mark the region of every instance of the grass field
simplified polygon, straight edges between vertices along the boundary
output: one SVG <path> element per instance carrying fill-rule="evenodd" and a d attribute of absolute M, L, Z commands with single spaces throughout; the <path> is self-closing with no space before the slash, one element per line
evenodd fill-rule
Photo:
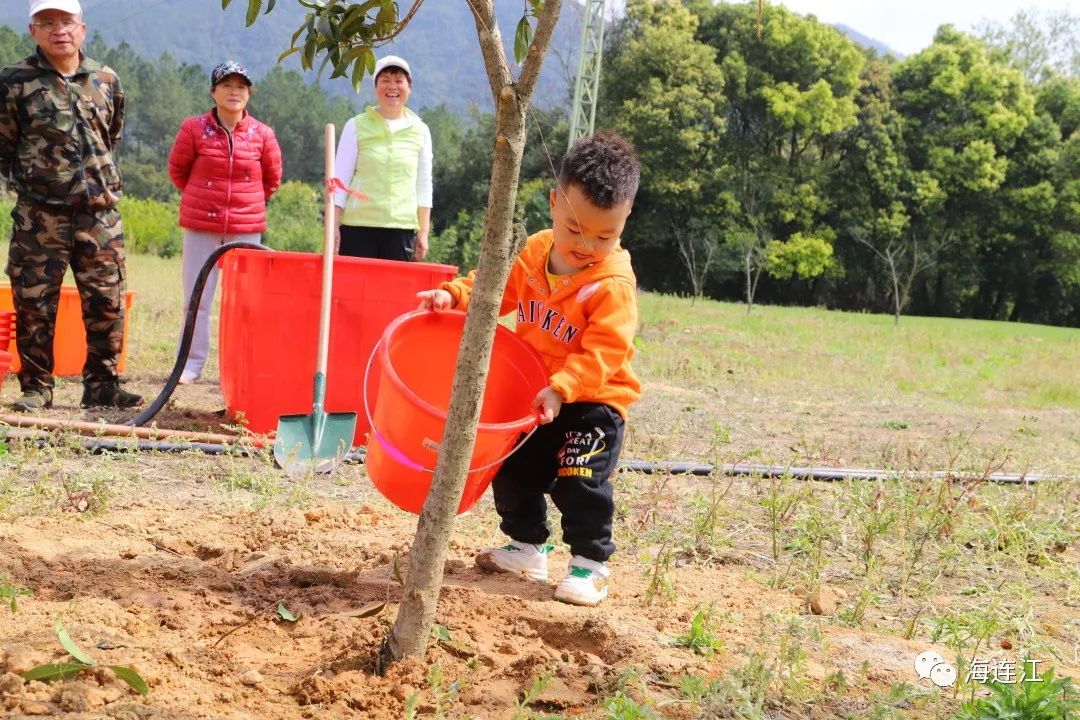
<path fill-rule="evenodd" d="M 374 494 L 361 465 L 346 465 L 332 477 L 287 478 L 265 459 L 196 455 L 87 455 L 67 440 L 41 447 L 10 437 L 0 458 L 0 599 L 0 669 L 13 673 L 65 656 L 52 632 L 56 617 L 102 662 L 133 665 L 150 681 L 150 695 L 138 698 L 104 669 L 50 686 L 0 673 L 0 706 L 16 713 L 99 712 L 115 717 L 619 718 L 1003 718 L 971 705 L 988 693 L 987 685 L 963 680 L 989 658 L 1002 667 L 1028 658 L 1064 677 L 1080 678 L 1080 330 L 958 320 L 877 316 L 798 308 L 745 307 L 645 294 L 635 361 L 646 395 L 633 411 L 624 458 L 884 468 L 896 474 L 889 482 L 804 483 L 787 477 L 695 477 L 620 474 L 612 597 L 596 611 L 552 603 L 549 585 L 483 575 L 471 565 L 476 550 L 501 539 L 489 497 L 457 524 L 438 621 L 451 637 L 434 643 L 424 663 L 406 663 L 379 678 L 361 670 L 391 619 L 399 591 L 392 568 L 406 562 L 415 521 Z M 141 393 L 154 395 L 171 367 L 180 321 L 180 260 L 130 257 L 130 286 L 138 293 L 131 322 L 127 377 Z M 201 385 L 181 387 L 159 419 L 163 426 L 222 430 L 214 365 Z M 960 672 L 957 685 L 939 690 L 914 672 L 913 659 L 933 649 Z M 1051 717 L 1067 717 L 1074 688 L 1018 682 L 1001 690 L 1018 706 L 1031 688 L 1051 688 Z M 65 380 L 53 417 L 90 419 L 75 407 L 78 381 Z M 1056 476 L 1029 486 L 997 486 L 984 479 L 997 471 Z M 303 616 L 293 624 L 265 610 L 280 601 Z M 389 598 L 389 606 L 370 618 L 355 610 Z M 8 378 L 0 402 L 10 402 L 17 390 Z M 921 472 L 952 471 L 934 480 Z"/>
<path fill-rule="evenodd" d="M 889 316 L 832 312 L 809 308 L 758 307 L 749 316 L 742 305 L 683 299 L 646 293 L 641 296 L 641 323 L 635 367 L 647 383 L 645 396 L 635 413 L 629 453 L 653 459 L 713 460 L 719 451 L 725 460 L 755 457 L 770 463 L 813 463 L 836 466 L 854 465 L 911 469 L 942 469 L 960 462 L 965 470 L 980 470 L 988 458 L 1007 456 L 1006 470 L 1075 474 L 1080 465 L 1080 336 L 1077 329 L 952 319 L 907 317 L 895 328 Z M 130 331 L 129 376 L 154 391 L 153 378 L 163 378 L 172 363 L 180 324 L 181 292 L 179 260 L 134 255 L 130 260 L 130 287 L 138 293 Z M 963 438 L 965 453 L 952 461 L 953 446 Z M 213 353 L 207 376 L 217 373 Z"/>

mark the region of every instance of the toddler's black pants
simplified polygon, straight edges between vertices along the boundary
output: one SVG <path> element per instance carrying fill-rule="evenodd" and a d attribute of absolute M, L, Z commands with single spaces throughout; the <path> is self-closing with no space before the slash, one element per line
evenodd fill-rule
<path fill-rule="evenodd" d="M 613 491 L 609 478 L 618 463 L 626 423 L 617 411 L 603 403 L 565 403 L 553 422 L 540 427 L 526 443 L 505 462 L 493 481 L 494 500 L 501 520 L 500 528 L 509 537 L 522 543 L 544 544 L 550 535 L 545 494 L 549 494 L 562 515 L 563 538 L 574 554 L 603 563 L 615 550 L 611 532 L 614 513 Z"/>

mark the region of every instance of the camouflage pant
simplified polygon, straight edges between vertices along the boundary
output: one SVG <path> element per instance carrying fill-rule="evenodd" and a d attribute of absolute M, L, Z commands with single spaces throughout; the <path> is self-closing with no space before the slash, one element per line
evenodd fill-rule
<path fill-rule="evenodd" d="M 7 269 L 11 282 L 17 325 L 17 345 L 22 364 L 19 379 L 23 391 L 53 387 L 53 341 L 62 281 L 68 266 L 72 268 L 80 296 L 88 350 L 83 372 L 84 383 L 91 387 L 116 380 L 124 326 L 125 261 L 124 239 L 120 215 L 117 209 L 89 211 L 54 208 L 24 202 L 20 200 L 12 210 L 13 226 Z"/>

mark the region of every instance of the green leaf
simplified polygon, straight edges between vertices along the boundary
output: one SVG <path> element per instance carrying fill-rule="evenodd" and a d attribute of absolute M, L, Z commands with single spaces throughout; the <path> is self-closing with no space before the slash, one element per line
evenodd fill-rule
<path fill-rule="evenodd" d="M 312 69 L 314 57 L 317 48 L 315 35 L 312 34 L 308 36 L 303 48 L 301 57 L 302 67 L 307 70 Z"/>
<path fill-rule="evenodd" d="M 304 32 L 307 27 L 307 23 L 306 22 L 300 26 L 293 34 L 290 41 L 290 47 L 295 46 L 298 39 Z"/>
<path fill-rule="evenodd" d="M 24 679 L 30 681 L 38 680 L 36 681 L 50 682 L 55 680 L 66 679 L 76 676 L 81 671 L 88 669 L 93 666 L 81 663 L 56 663 L 54 664 L 48 664 L 35 667 L 21 674 Z"/>
<path fill-rule="evenodd" d="M 276 0 L 268 0 L 267 6 L 263 14 L 267 14 L 274 9 L 276 4 Z"/>
<path fill-rule="evenodd" d="M 222 0 L 222 9 L 225 10 L 231 2 L 231 0 Z"/>
<path fill-rule="evenodd" d="M 371 603 L 355 611 L 349 612 L 345 614 L 348 617 L 364 618 L 373 616 L 379 614 L 385 607 L 386 603 L 379 601 L 377 602 Z"/>
<path fill-rule="evenodd" d="M 88 666 L 96 665 L 96 661 L 94 660 L 76 645 L 66 630 L 63 626 L 62 620 L 58 619 L 55 625 L 55 632 L 60 643 L 65 650 L 74 658 L 81 663 Z"/>
<path fill-rule="evenodd" d="M 279 55 L 277 62 L 279 63 L 291 55 L 296 53 L 300 51 L 300 48 L 295 46 L 288 49 Z"/>
<path fill-rule="evenodd" d="M 355 5 L 349 8 L 339 26 L 339 31 L 342 37 L 347 39 L 352 38 L 366 20 L 366 11 L 361 7 Z"/>
<path fill-rule="evenodd" d="M 532 29 L 529 23 L 527 16 L 523 16 L 518 22 L 515 34 L 514 50 L 516 63 L 520 64 L 523 62 L 527 54 L 531 41 Z"/>
<path fill-rule="evenodd" d="M 364 75 L 364 63 L 358 60 L 354 64 L 351 81 L 355 92 L 358 91 Z"/>
<path fill-rule="evenodd" d="M 149 693 L 149 687 L 147 683 L 137 672 L 130 668 L 125 666 L 107 666 L 116 676 L 127 684 L 138 693 L 145 696 Z"/>
<path fill-rule="evenodd" d="M 291 623 L 296 622 L 300 619 L 300 616 L 292 614 L 281 602 L 277 606 L 277 611 L 280 617 L 284 620 Z"/>
<path fill-rule="evenodd" d="M 440 624 L 436 623 L 432 625 L 431 634 L 434 639 L 441 642 L 446 642 L 451 640 L 451 636 L 448 628 Z"/>
<path fill-rule="evenodd" d="M 384 37 L 392 33 L 397 23 L 397 11 L 396 4 L 391 0 L 383 0 L 375 22 L 377 33 L 380 37 Z"/>
<path fill-rule="evenodd" d="M 323 72 L 325 68 L 331 61 L 331 57 L 329 54 L 325 57 L 324 57 L 320 65 L 317 75 L 317 82 L 321 80 Z"/>
<path fill-rule="evenodd" d="M 246 19 L 246 26 L 252 26 L 257 19 L 257 18 L 262 6 L 262 0 L 249 0 L 249 4 Z"/>
<path fill-rule="evenodd" d="M 344 57 L 344 63 L 348 64 L 352 64 L 363 57 L 364 53 L 370 49 L 366 46 L 362 45 L 357 45 L 347 51 Z"/>

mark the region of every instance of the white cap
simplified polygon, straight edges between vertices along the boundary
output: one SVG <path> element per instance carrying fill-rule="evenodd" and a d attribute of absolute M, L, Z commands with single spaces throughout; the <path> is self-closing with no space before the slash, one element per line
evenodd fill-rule
<path fill-rule="evenodd" d="M 29 17 L 32 18 L 38 13 L 47 10 L 56 10 L 78 16 L 82 16 L 82 9 L 78 0 L 30 0 L 29 5 Z"/>
<path fill-rule="evenodd" d="M 411 71 L 409 65 L 403 58 L 393 55 L 387 55 L 377 61 L 372 77 L 376 79 L 381 72 L 387 68 L 394 67 L 401 69 L 408 75 L 411 81 Z"/>

